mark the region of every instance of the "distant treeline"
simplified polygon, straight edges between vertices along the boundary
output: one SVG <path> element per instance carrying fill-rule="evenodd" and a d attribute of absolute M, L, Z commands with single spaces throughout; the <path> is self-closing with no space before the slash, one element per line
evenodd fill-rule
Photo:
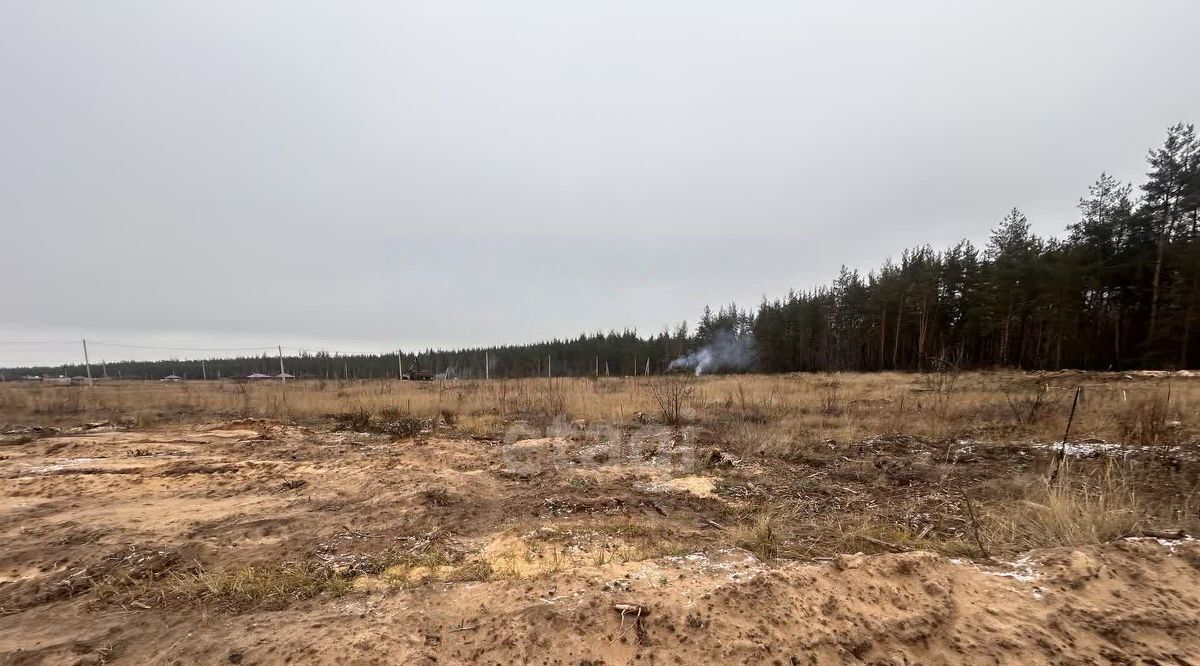
<path fill-rule="evenodd" d="M 649 372 L 661 374 L 672 359 L 684 352 L 695 339 L 685 334 L 664 334 L 654 338 L 642 338 L 632 331 L 585 335 L 569 340 L 555 340 L 533 344 L 472 349 L 405 352 L 401 362 L 396 353 L 343 355 L 316 353 L 282 356 L 285 372 L 300 378 L 361 379 L 398 377 L 401 367 L 406 375 L 416 372 L 434 374 L 441 377 L 460 378 L 545 376 L 585 376 L 597 372 L 617 376 Z M 265 353 L 260 356 L 191 360 L 92 362 L 92 377 L 155 379 L 173 375 L 188 379 L 240 378 L 255 373 L 276 377 L 280 372 L 280 357 L 276 354 Z M 25 375 L 84 376 L 86 369 L 82 363 L 48 367 L 8 368 L 2 370 L 7 380 Z"/>
<path fill-rule="evenodd" d="M 461 377 L 483 377 L 485 352 L 492 377 L 620 375 L 664 372 L 679 355 L 705 346 L 723 331 L 754 342 L 755 360 L 750 369 L 768 372 L 840 370 L 918 370 L 948 361 L 964 367 L 991 367 L 1115 369 L 1200 366 L 1196 332 L 1200 306 L 1200 147 L 1193 124 L 1170 127 L 1163 145 L 1149 152 L 1147 179 L 1136 189 L 1103 173 L 1079 203 L 1079 218 L 1067 226 L 1065 239 L 1043 239 L 1032 234 L 1026 216 L 1015 208 L 1002 219 L 982 249 L 965 240 L 940 252 L 926 245 L 908 250 L 865 275 L 844 268 L 832 284 L 759 304 L 756 312 L 730 305 L 704 311 L 694 332 L 684 323 L 650 338 L 630 330 L 524 345 L 404 354 L 404 369 Z M 333 356 L 320 354 L 284 357 L 287 372 L 303 377 L 354 378 L 395 377 L 399 369 L 396 355 Z M 201 361 L 109 362 L 107 376 L 160 377 L 172 373 L 192 378 L 202 377 Z M 278 357 L 268 356 L 208 360 L 203 369 L 209 378 L 279 373 Z M 7 369 L 4 374 L 83 374 L 82 365 Z"/>
<path fill-rule="evenodd" d="M 777 371 L 840 369 L 921 369 L 938 357 L 968 365 L 1098 369 L 1140 367 L 1196 366 L 1200 356 L 1195 340 L 1200 299 L 1200 148 L 1193 124 L 1169 127 L 1164 145 L 1149 152 L 1147 180 L 1137 190 L 1103 173 L 1079 203 L 1080 218 L 1067 227 L 1066 239 L 1040 239 L 1031 233 L 1025 216 L 1015 208 L 996 226 L 982 251 L 965 240 L 941 253 L 927 246 L 912 249 L 865 276 L 844 269 L 832 285 L 761 305 L 752 323 L 761 368 Z"/>

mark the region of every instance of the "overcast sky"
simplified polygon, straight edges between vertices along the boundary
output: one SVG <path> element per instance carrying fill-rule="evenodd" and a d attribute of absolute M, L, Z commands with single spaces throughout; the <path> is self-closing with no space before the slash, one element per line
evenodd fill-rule
<path fill-rule="evenodd" d="M 1012 205 L 1025 210 L 1038 233 L 1057 234 L 1076 217 L 1075 203 L 1102 170 L 1140 183 L 1146 153 L 1175 121 L 1200 122 L 1199 1 L 837 2 L 570 1 L 388 2 L 146 2 L 0 0 L 0 281 L 0 342 L 92 339 L 139 344 L 220 347 L 275 345 L 361 350 L 519 342 L 627 326 L 649 334 L 730 299 L 746 305 L 830 280 L 842 263 L 866 270 L 920 242 L 943 247 L 963 237 L 981 241 Z M 77 347 L 0 344 L 0 365 L 74 360 Z M 106 348 L 107 359 L 194 355 Z"/>

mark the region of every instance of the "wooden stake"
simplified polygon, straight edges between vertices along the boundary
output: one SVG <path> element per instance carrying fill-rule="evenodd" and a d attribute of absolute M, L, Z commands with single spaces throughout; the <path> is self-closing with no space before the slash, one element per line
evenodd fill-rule
<path fill-rule="evenodd" d="M 1065 456 L 1065 450 L 1079 397 L 1081 391 L 1081 387 L 1077 387 L 1072 404 L 1062 442 L 1061 442 L 1059 451 L 1056 457 L 1054 467 L 1049 479 L 1051 482 L 1055 481 L 1058 475 Z"/>

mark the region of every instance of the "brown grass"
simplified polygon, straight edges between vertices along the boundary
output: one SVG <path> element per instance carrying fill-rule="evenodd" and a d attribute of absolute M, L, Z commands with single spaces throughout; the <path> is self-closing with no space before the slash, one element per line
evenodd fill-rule
<path fill-rule="evenodd" d="M 118 576 L 109 576 L 97 584 L 95 590 L 99 599 L 137 608 L 209 606 L 222 611 L 234 612 L 249 608 L 282 608 L 296 601 L 322 596 L 337 597 L 352 589 L 353 581 L 326 568 L 302 563 L 281 563 L 220 570 L 207 570 L 199 566 L 167 573 L 162 579 L 147 580 Z"/>
<path fill-rule="evenodd" d="M 781 547 L 781 540 L 778 528 L 779 519 L 776 513 L 769 510 L 750 517 L 744 522 L 731 526 L 728 530 L 731 545 L 747 550 L 755 554 L 760 560 L 767 561 L 780 555 Z"/>
<path fill-rule="evenodd" d="M 1031 485 L 1025 497 L 1015 502 L 999 503 L 991 507 L 984 518 L 985 530 L 989 541 L 1022 549 L 1041 547 L 1102 543 L 1114 539 L 1137 534 L 1150 517 L 1151 509 L 1130 480 L 1131 473 L 1115 463 L 1106 464 L 1101 472 L 1088 477 L 1073 473 L 1068 462 L 1054 481 L 1040 479 Z"/>
<path fill-rule="evenodd" d="M 1051 442 L 1061 438 L 1074 387 L 1085 386 L 1072 431 L 1078 437 L 1151 444 L 1181 439 L 1177 421 L 1192 413 L 1200 395 L 1200 382 L 1177 381 L 1171 388 L 1170 405 L 1166 404 L 1167 384 L 1161 380 L 1112 381 L 1111 377 L 1082 374 L 1057 379 L 1011 372 L 963 372 L 947 390 L 931 384 L 930 375 L 896 373 L 702 377 L 686 384 L 683 391 L 665 391 L 677 378 L 530 379 L 479 381 L 400 382 L 395 380 L 262 382 L 248 384 L 225 381 L 165 383 L 155 382 L 105 382 L 92 388 L 39 386 L 12 382 L 0 384 L 0 422 L 43 425 L 70 424 L 99 419 L 125 419 L 141 426 L 169 420 L 262 417 L 314 422 L 328 415 L 361 412 L 366 416 L 450 420 L 465 431 L 485 431 L 517 418 L 545 422 L 557 417 L 624 424 L 643 414 L 669 420 L 693 413 L 701 425 L 738 429 L 764 438 L 757 449 L 777 449 L 796 442 L 851 441 L 880 433 L 899 432 L 935 439 L 958 436 Z M 665 415 L 657 398 L 665 393 L 670 397 Z"/>

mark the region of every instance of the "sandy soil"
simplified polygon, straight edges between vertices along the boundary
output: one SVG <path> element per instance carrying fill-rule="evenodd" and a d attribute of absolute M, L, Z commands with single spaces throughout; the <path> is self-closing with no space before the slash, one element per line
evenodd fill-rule
<path fill-rule="evenodd" d="M 376 435 L 327 432 L 262 420 L 134 432 L 103 426 L 0 445 L 0 664 L 532 663 L 595 664 L 708 662 L 797 664 L 1200 663 L 1200 546 L 1194 541 L 1126 540 L 1098 546 L 1037 551 L 980 563 L 923 553 L 837 556 L 822 562 L 765 562 L 732 546 L 724 528 L 745 513 L 750 495 L 802 492 L 797 470 L 713 459 L 698 434 L 662 432 L 659 444 L 640 447 L 635 457 L 585 438 L 532 437 L 513 442 L 423 436 L 399 443 Z M 197 594 L 198 582 L 276 567 L 302 567 L 307 576 L 334 576 L 348 585 L 307 592 L 293 581 L 242 594 L 258 580 L 252 574 L 212 595 Z M 852 503 L 858 492 L 842 479 L 843 494 L 827 492 L 812 500 L 824 506 Z M 920 482 L 907 481 L 897 492 L 908 492 Z"/>

